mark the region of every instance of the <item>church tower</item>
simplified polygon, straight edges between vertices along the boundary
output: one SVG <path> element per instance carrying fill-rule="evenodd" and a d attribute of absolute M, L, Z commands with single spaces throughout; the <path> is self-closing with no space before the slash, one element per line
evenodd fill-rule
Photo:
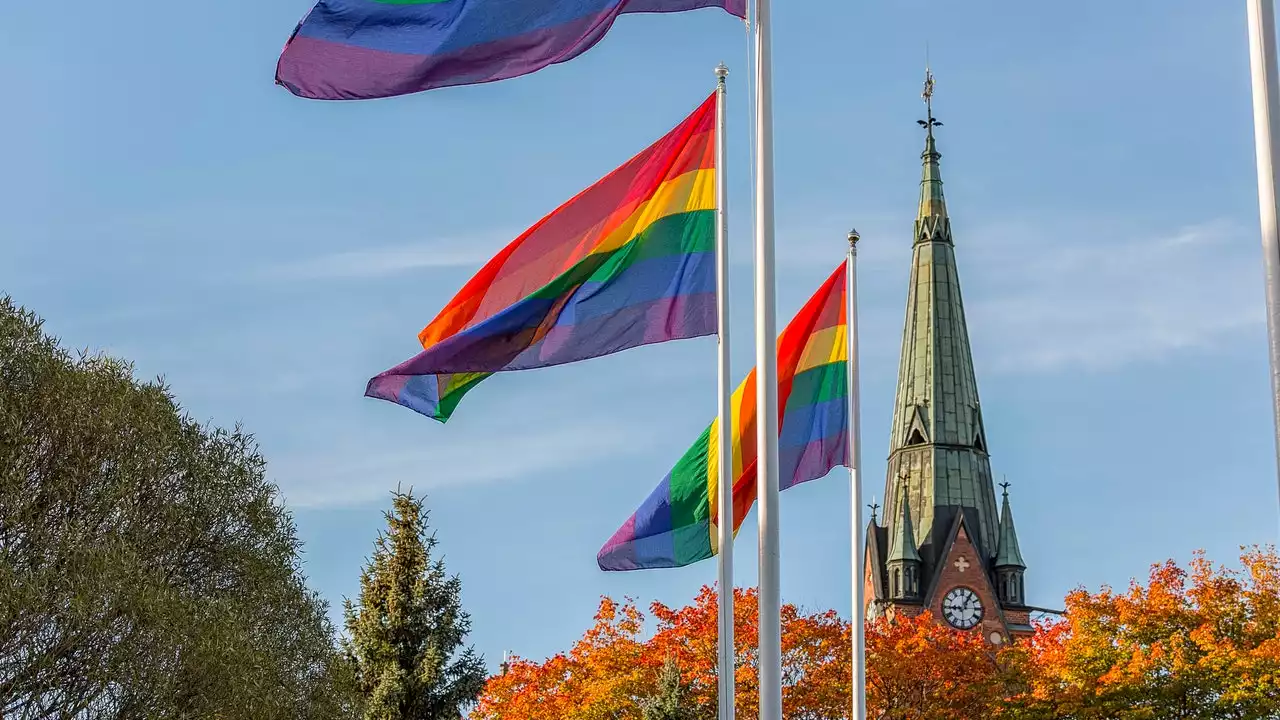
<path fill-rule="evenodd" d="M 943 193 L 935 129 L 943 125 L 932 116 L 933 76 L 927 73 L 924 95 L 928 114 L 920 123 L 926 132 L 920 198 L 914 228 L 912 261 L 886 479 L 884 527 L 874 517 L 867 531 L 867 594 L 869 615 L 902 613 L 911 616 L 927 611 L 957 629 L 978 632 L 996 644 L 1031 633 L 1023 589 L 1024 564 L 1014 528 L 1007 485 L 999 515 L 960 288 L 952 229 Z"/>

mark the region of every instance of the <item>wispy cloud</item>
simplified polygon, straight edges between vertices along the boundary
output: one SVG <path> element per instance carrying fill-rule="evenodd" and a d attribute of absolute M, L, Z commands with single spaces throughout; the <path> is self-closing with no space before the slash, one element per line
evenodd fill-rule
<path fill-rule="evenodd" d="M 281 459 L 270 464 L 270 477 L 280 486 L 287 503 L 294 508 L 347 507 L 379 500 L 399 485 L 424 490 L 450 485 L 488 483 L 529 479 L 544 474 L 567 471 L 603 460 L 644 452 L 646 446 L 622 425 L 605 422 L 586 424 L 554 423 L 541 430 L 522 428 L 519 432 L 486 434 L 481 437 L 460 435 L 418 450 L 389 449 L 386 443 L 314 456 Z M 493 437 L 502 437 L 500 448 Z"/>
<path fill-rule="evenodd" d="M 1025 372 L 1052 371 L 1065 368 L 1110 369 L 1137 362 L 1153 361 L 1179 351 L 1211 349 L 1257 327 L 1264 321 L 1258 250 L 1248 231 L 1232 222 L 1219 220 L 1126 239 L 1108 231 L 1086 233 L 1070 227 L 1009 225 L 976 235 L 982 240 L 964 242 L 959 264 L 966 291 L 974 292 L 967 309 L 977 354 L 994 360 L 996 370 Z"/>
<path fill-rule="evenodd" d="M 478 267 L 495 254 L 517 234 L 494 232 L 481 237 L 388 246 L 363 250 L 332 253 L 269 267 L 263 274 L 266 278 L 293 280 L 329 280 L 377 278 L 426 269 Z"/>

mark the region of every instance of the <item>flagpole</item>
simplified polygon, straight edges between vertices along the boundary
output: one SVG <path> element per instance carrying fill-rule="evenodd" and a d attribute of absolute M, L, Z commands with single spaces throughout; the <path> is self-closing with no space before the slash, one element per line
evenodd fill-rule
<path fill-rule="evenodd" d="M 781 663 L 778 423 L 774 246 L 773 141 L 772 131 L 771 82 L 770 0 L 757 0 L 755 7 L 756 147 L 756 266 L 755 270 L 757 393 L 757 481 L 759 536 L 759 647 L 759 720 L 782 720 Z"/>
<path fill-rule="evenodd" d="M 736 655 L 734 647 L 733 512 L 733 467 L 730 369 L 728 268 L 727 190 L 726 83 L 728 68 L 721 62 L 715 69 L 717 78 L 716 101 L 716 218 L 718 345 L 718 430 L 717 450 L 719 459 L 717 508 L 718 520 L 717 536 L 719 573 L 719 605 L 718 720 L 734 720 Z"/>
<path fill-rule="evenodd" d="M 1276 123 L 1280 116 L 1280 89 L 1278 85 L 1275 17 L 1273 0 L 1248 0 L 1248 13 L 1260 218 L 1264 262 L 1273 416 L 1276 432 L 1277 472 L 1280 479 L 1280 229 L 1276 223 L 1280 212 L 1276 191 Z"/>
<path fill-rule="evenodd" d="M 852 720 L 866 720 L 865 696 L 865 581 L 862 515 L 863 501 L 859 475 L 861 466 L 860 419 L 860 378 L 857 297 L 857 246 L 860 236 L 856 230 L 851 230 L 848 236 L 849 247 L 846 262 L 847 292 L 848 363 L 849 437 L 851 499 L 852 569 L 852 643 Z"/>

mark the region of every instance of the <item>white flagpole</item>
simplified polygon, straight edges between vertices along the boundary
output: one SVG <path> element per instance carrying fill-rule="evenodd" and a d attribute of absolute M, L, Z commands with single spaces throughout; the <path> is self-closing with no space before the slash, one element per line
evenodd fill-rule
<path fill-rule="evenodd" d="M 778 424 L 774 243 L 773 147 L 771 99 L 770 0 L 757 0 L 755 10 L 756 142 L 756 268 L 755 287 L 756 303 L 757 425 L 759 553 L 759 720 L 782 720 L 781 662 Z"/>
<path fill-rule="evenodd" d="M 719 603 L 718 720 L 734 720 L 736 654 L 734 648 L 733 513 L 732 485 L 733 481 L 732 430 L 730 370 L 728 268 L 727 189 L 726 169 L 727 165 L 726 108 L 725 104 L 727 68 L 722 62 L 715 70 L 718 79 L 716 94 L 716 216 L 718 347 L 718 421 L 719 435 L 717 449 L 719 459 L 717 511 L 719 520 L 717 537 L 719 572 Z"/>
<path fill-rule="evenodd" d="M 1259 198 L 1265 280 L 1273 411 L 1276 430 L 1277 472 L 1280 473 L 1280 232 L 1276 218 L 1280 213 L 1276 191 L 1276 123 L 1280 118 L 1280 80 L 1277 76 L 1277 54 L 1274 0 L 1248 0 L 1248 14 Z"/>
<path fill-rule="evenodd" d="M 865 696 L 865 581 L 862 514 L 863 501 L 859 475 L 861 464 L 860 421 L 860 379 L 857 292 L 857 244 L 860 237 L 855 229 L 848 234 L 849 245 L 846 263 L 847 297 L 849 432 L 851 498 L 853 631 L 852 666 L 852 720 L 866 720 Z"/>

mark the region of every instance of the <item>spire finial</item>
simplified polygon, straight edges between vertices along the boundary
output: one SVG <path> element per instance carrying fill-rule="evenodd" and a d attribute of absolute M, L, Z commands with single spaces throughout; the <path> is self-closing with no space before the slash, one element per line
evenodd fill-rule
<path fill-rule="evenodd" d="M 1007 499 L 1009 495 L 1008 489 L 1011 485 L 1007 480 L 1007 476 L 1001 476 L 1005 481 L 998 485 L 1003 489 L 1003 497 Z"/>
<path fill-rule="evenodd" d="M 873 497 L 873 503 L 867 506 L 871 511 L 871 520 L 873 524 L 877 524 L 877 515 L 878 511 L 881 507 Z"/>
<path fill-rule="evenodd" d="M 926 65 L 926 74 L 923 92 L 921 96 L 926 105 L 927 113 L 927 119 L 918 121 L 919 124 L 926 129 L 929 137 L 932 138 L 933 134 L 933 128 L 942 126 L 942 123 L 935 118 L 932 112 L 932 99 L 934 92 L 935 81 L 930 68 Z"/>

